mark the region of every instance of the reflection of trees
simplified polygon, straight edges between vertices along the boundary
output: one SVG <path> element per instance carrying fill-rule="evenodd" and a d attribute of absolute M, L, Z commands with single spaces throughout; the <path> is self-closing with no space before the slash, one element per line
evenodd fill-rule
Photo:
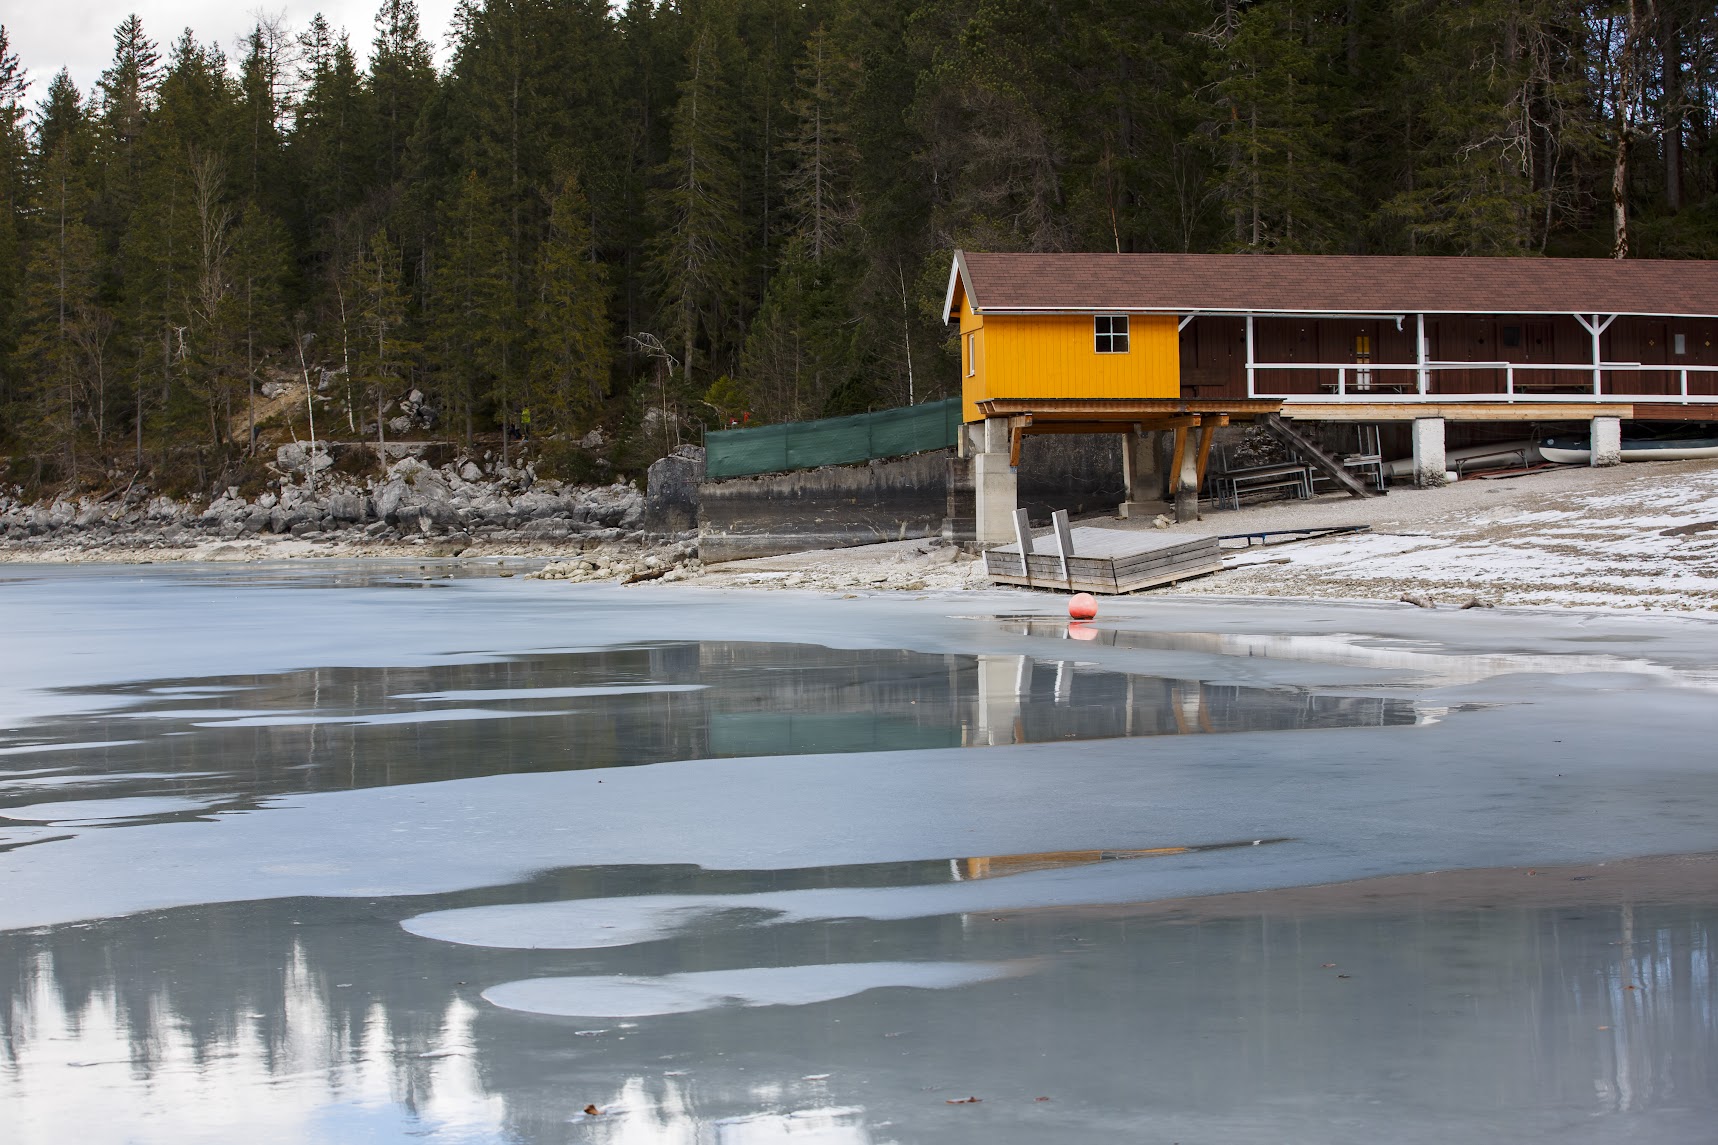
<path fill-rule="evenodd" d="M 360 1115 L 481 1140 L 560 1141 L 586 1101 L 630 1110 L 592 1140 L 708 1141 L 712 1122 L 769 1130 L 770 1110 L 818 1108 L 835 1140 L 865 1141 L 861 1111 L 842 1108 L 847 1078 L 906 1118 L 924 1096 L 925 1062 L 958 1062 L 973 1076 L 1004 1076 L 1028 1037 L 1051 1082 L 1093 1085 L 1087 1108 L 1135 1113 L 1148 1099 L 1207 1115 L 1342 1092 L 1436 1117 L 1529 1109 L 1581 1115 L 1709 1108 L 1715 1094 L 1718 915 L 1711 907 L 1549 908 L 1170 921 L 1019 911 L 1011 920 L 949 916 L 888 922 L 803 923 L 770 928 L 765 939 L 720 925 L 643 947 L 563 954 L 484 950 L 413 938 L 392 920 L 422 904 L 350 902 L 234 904 L 0 935 L 0 1106 L 26 1142 L 86 1139 L 88 1125 L 159 1127 L 153 1140 L 245 1140 L 261 1124 L 277 1139 L 370 1139 L 328 1128 Z M 560 972 L 647 973 L 876 958 L 982 959 L 1043 956 L 1037 973 L 966 991 L 879 992 L 824 1006 L 729 1010 L 643 1021 L 592 1039 L 573 1034 L 600 1023 L 523 1018 L 490 1009 L 476 994 L 499 980 Z M 685 869 L 564 871 L 529 885 L 444 897 L 443 904 L 625 893 L 704 876 Z M 755 891 L 763 878 L 806 887 L 831 880 L 832 872 L 708 872 L 708 886 Z M 929 863 L 848 872 L 836 882 L 914 882 L 949 876 Z M 835 1082 L 805 1086 L 807 1046 Z M 883 1043 L 883 1033 L 907 1029 L 909 1041 Z"/>

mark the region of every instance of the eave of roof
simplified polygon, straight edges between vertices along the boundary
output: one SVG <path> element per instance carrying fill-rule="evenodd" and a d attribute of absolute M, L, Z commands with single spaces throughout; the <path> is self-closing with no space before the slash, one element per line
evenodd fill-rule
<path fill-rule="evenodd" d="M 985 314 L 1102 313 L 1337 315 L 1342 314 L 1618 314 L 1689 318 L 1718 318 L 1718 262 L 1699 260 L 1628 260 L 1471 257 L 1123 254 L 992 254 L 956 251 L 951 267 L 944 321 L 951 320 L 957 284 L 977 312 Z"/>

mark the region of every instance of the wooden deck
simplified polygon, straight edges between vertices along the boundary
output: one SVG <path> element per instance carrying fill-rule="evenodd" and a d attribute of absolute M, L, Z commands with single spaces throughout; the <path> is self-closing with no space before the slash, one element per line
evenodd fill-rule
<path fill-rule="evenodd" d="M 986 575 L 1000 583 L 1107 594 L 1124 593 L 1216 572 L 1222 568 L 1216 536 L 1161 535 L 1131 530 L 1078 527 L 1063 534 L 1067 546 L 1066 569 L 1054 535 L 1036 539 L 1023 567 L 1019 542 L 986 551 Z"/>

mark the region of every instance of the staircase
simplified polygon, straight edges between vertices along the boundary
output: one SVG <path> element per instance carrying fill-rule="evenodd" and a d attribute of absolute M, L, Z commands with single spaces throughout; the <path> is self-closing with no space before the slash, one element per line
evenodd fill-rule
<path fill-rule="evenodd" d="M 1255 420 L 1281 442 L 1304 463 L 1324 474 L 1352 496 L 1362 498 L 1384 494 L 1382 489 L 1374 493 L 1349 471 L 1340 460 L 1328 454 L 1275 413 L 1260 416 Z"/>

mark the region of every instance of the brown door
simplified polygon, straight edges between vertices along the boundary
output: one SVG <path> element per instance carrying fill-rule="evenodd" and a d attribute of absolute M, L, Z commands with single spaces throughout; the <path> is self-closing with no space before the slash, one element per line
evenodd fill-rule
<path fill-rule="evenodd" d="M 1520 353 L 1511 360 L 1523 363 L 1557 364 L 1559 360 L 1556 353 L 1555 325 L 1550 322 L 1522 322 Z M 1547 370 L 1517 369 L 1515 373 L 1517 388 L 1526 391 L 1542 391 L 1577 386 L 1581 379 L 1570 373 L 1561 373 Z"/>

